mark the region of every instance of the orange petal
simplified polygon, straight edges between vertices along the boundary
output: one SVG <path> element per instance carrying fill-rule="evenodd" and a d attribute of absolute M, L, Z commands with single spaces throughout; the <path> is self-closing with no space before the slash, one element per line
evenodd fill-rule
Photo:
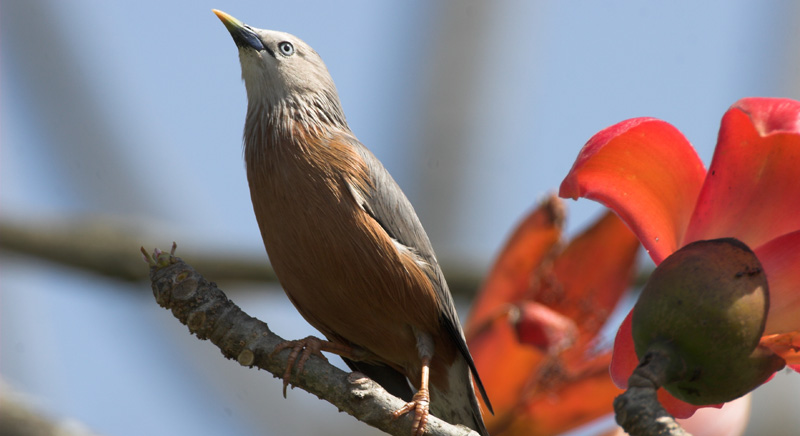
<path fill-rule="evenodd" d="M 518 342 L 514 329 L 507 317 L 496 317 L 489 325 L 475 331 L 468 340 L 468 345 L 488 395 L 491 399 L 495 414 L 484 413 L 487 425 L 505 420 L 512 414 L 521 400 L 523 388 L 532 376 L 536 374 L 543 359 L 543 354 L 535 348 Z"/>
<path fill-rule="evenodd" d="M 781 235 L 800 229 L 800 178 L 797 173 L 800 166 L 800 102 L 786 99 L 752 98 L 740 100 L 727 111 L 722 120 L 717 147 L 688 230 L 685 242 L 723 237 L 736 237 L 751 247 L 756 247 Z"/>
<path fill-rule="evenodd" d="M 780 356 L 786 361 L 787 365 L 796 371 L 800 371 L 800 331 L 791 332 L 766 336 L 761 339 L 760 345 L 769 348 L 771 351 Z"/>
<path fill-rule="evenodd" d="M 558 435 L 599 418 L 612 412 L 613 399 L 622 393 L 610 379 L 606 370 L 608 361 L 606 356 L 600 356 L 595 371 L 583 374 L 572 380 L 566 380 L 553 389 L 539 392 L 528 400 L 511 418 L 503 427 L 489 428 L 491 434 L 537 436 Z"/>
<path fill-rule="evenodd" d="M 686 138 L 673 126 L 665 122 L 650 118 L 637 118 L 622 122 L 603 130 L 590 139 L 581 151 L 568 175 L 561 184 L 559 195 L 576 199 L 582 197 L 597 200 L 615 211 L 636 234 L 657 264 L 677 249 L 687 226 L 705 175 L 703 164 Z"/>
<path fill-rule="evenodd" d="M 563 253 L 556 258 L 554 265 L 555 286 L 551 285 L 551 290 L 548 294 L 534 295 L 534 299 L 572 319 L 578 324 L 581 337 L 579 345 L 584 345 L 594 338 L 632 282 L 639 243 L 638 239 L 616 215 L 609 211 L 587 230 L 571 241 Z"/>
<path fill-rule="evenodd" d="M 754 250 L 766 273 L 769 287 L 770 305 L 765 334 L 770 334 L 788 332 L 800 330 L 800 230 L 780 236 Z"/>
<path fill-rule="evenodd" d="M 533 273 L 547 255 L 551 253 L 555 245 L 559 241 L 564 220 L 564 209 L 562 201 L 552 195 L 527 217 L 515 230 L 501 251 L 476 300 L 466 323 L 467 338 L 476 327 L 489 319 L 499 311 L 504 310 L 507 305 L 519 302 L 528 290 Z"/>

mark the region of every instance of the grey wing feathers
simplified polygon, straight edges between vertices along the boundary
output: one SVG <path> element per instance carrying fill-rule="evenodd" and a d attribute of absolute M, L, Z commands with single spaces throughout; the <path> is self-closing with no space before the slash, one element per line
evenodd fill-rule
<path fill-rule="evenodd" d="M 430 242 L 412 206 L 393 178 L 373 154 L 353 137 L 351 142 L 366 164 L 372 179 L 374 192 L 360 192 L 364 208 L 392 238 L 411 249 L 431 267 L 426 271 L 436 287 L 442 314 L 441 322 L 452 337 L 462 355 L 468 364 L 487 408 L 493 413 L 491 405 L 468 349 L 456 311 L 454 303 Z"/>

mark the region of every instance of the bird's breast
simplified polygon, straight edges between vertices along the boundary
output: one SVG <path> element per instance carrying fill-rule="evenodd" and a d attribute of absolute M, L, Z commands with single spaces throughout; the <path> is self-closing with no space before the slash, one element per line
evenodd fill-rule
<path fill-rule="evenodd" d="M 398 366 L 419 365 L 413 328 L 434 333 L 440 330 L 439 307 L 433 285 L 417 262 L 399 250 L 390 236 L 355 200 L 349 185 L 370 189 L 368 169 L 356 151 L 347 145 L 333 141 L 306 141 L 300 148 L 288 143 L 262 155 L 263 162 L 248 159 L 247 170 L 254 210 L 271 263 L 286 293 L 304 317 L 326 336 L 356 345 L 375 354 L 380 361 Z"/>

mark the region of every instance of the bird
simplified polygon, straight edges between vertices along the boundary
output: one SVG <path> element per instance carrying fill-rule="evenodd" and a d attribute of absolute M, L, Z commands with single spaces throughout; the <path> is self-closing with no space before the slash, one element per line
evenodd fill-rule
<path fill-rule="evenodd" d="M 413 411 L 412 434 L 423 435 L 430 414 L 488 436 L 473 383 L 473 379 L 489 412 L 492 408 L 469 351 L 449 289 L 430 242 L 409 200 L 378 159 L 357 139 L 348 126 L 334 81 L 318 53 L 297 37 L 287 33 L 250 27 L 223 11 L 213 10 L 228 30 L 237 46 L 247 101 L 243 143 L 245 166 L 254 212 L 270 262 L 283 289 L 298 312 L 326 338 L 309 337 L 281 344 L 278 349 L 292 349 L 284 378 L 284 396 L 294 362 L 299 372 L 308 356 L 326 351 L 340 355 L 351 369 L 367 375 L 391 393 L 407 402 L 393 414 L 395 418 Z"/>

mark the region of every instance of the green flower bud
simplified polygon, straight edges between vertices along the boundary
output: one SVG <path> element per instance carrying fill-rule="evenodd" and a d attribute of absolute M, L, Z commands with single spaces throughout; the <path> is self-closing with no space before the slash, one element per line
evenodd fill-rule
<path fill-rule="evenodd" d="M 784 361 L 767 349 L 758 346 L 764 328 L 769 307 L 769 296 L 767 278 L 757 257 L 744 243 L 732 237 L 691 243 L 672 254 L 657 267 L 645 287 L 633 311 L 632 328 L 636 353 L 640 359 L 649 351 L 660 350 L 666 352 L 670 359 L 665 389 L 678 399 L 697 405 L 719 404 L 738 398 L 765 382 L 773 373 L 784 366 Z"/>

